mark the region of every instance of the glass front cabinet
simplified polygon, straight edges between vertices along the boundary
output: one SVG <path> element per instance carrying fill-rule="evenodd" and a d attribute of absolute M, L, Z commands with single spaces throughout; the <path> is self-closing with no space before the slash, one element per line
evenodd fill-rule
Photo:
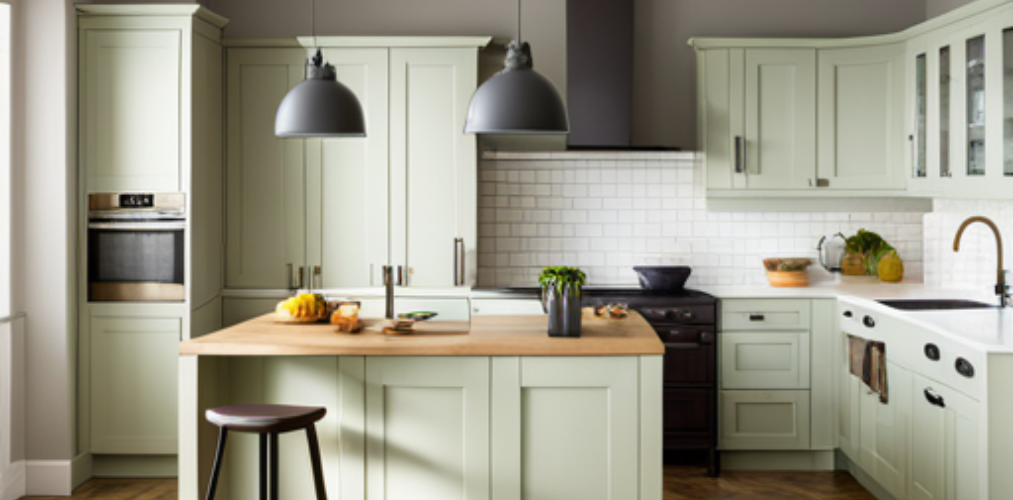
<path fill-rule="evenodd" d="M 908 41 L 908 108 L 910 119 L 908 130 L 908 159 L 912 194 L 943 197 L 1013 198 L 1013 5 L 1007 4 L 918 35 Z"/>

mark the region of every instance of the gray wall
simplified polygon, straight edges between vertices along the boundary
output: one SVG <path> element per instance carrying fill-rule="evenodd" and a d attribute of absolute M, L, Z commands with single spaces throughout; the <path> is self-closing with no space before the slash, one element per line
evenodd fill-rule
<path fill-rule="evenodd" d="M 926 0 L 926 14 L 927 18 L 931 18 L 936 17 L 957 8 L 972 2 L 972 0 Z"/>

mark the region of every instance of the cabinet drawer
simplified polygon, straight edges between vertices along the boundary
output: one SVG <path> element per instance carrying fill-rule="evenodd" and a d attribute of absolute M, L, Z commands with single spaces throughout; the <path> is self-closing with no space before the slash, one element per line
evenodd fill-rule
<path fill-rule="evenodd" d="M 808 449 L 810 445 L 810 428 L 809 391 L 721 391 L 719 410 L 719 450 L 797 450 Z"/>
<path fill-rule="evenodd" d="M 795 329 L 808 330 L 810 326 L 810 300 L 771 299 L 767 300 L 721 300 L 721 331 L 744 330 L 775 330 Z"/>
<path fill-rule="evenodd" d="M 721 349 L 720 363 L 722 388 L 727 389 L 808 389 L 810 384 L 809 337 L 808 333 L 757 333 L 743 332 L 722 334 L 720 345 Z"/>

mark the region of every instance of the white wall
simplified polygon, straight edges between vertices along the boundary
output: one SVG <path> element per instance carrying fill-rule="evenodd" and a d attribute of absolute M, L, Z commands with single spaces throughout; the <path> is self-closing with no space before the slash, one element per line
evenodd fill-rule
<path fill-rule="evenodd" d="M 75 170 L 76 53 L 74 32 L 76 21 L 71 0 L 29 0 L 16 5 L 16 53 L 14 127 L 14 188 L 16 192 L 14 215 L 14 309 L 27 312 L 26 331 L 27 400 L 27 459 L 70 461 L 75 453 L 74 437 L 76 324 L 75 275 L 71 272 L 76 256 L 76 220 L 77 180 Z"/>

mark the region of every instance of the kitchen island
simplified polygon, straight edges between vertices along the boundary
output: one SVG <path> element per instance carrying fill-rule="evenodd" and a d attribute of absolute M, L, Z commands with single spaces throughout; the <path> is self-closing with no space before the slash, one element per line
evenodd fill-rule
<path fill-rule="evenodd" d="M 213 457 L 217 429 L 203 420 L 206 408 L 233 403 L 272 403 L 326 406 L 329 414 L 317 424 L 329 496 L 342 499 L 486 499 L 555 498 L 660 500 L 662 496 L 662 391 L 664 346 L 650 325 L 635 312 L 624 321 L 586 318 L 581 338 L 548 338 L 545 316 L 479 316 L 436 333 L 390 336 L 367 330 L 364 334 L 342 334 L 330 325 L 277 325 L 269 314 L 180 344 L 180 500 L 202 499 Z M 231 434 L 218 499 L 256 498 L 258 494 L 257 436 Z M 313 498 L 311 472 L 305 437 L 298 432 L 280 436 L 280 489 L 283 498 Z"/>

